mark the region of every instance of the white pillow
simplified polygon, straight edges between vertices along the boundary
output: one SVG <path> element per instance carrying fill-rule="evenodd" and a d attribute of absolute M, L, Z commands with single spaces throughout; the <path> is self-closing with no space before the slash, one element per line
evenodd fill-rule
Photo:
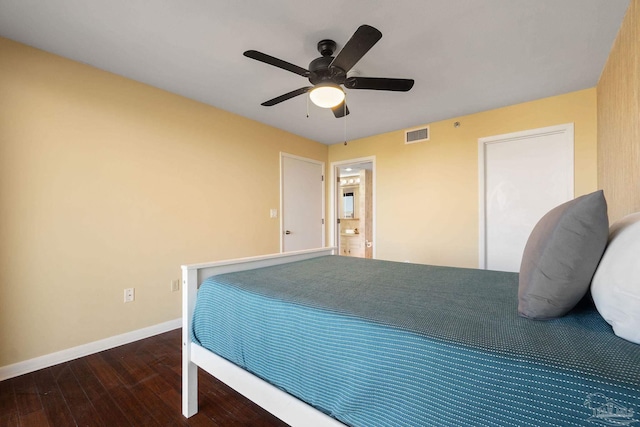
<path fill-rule="evenodd" d="M 629 215 L 614 223 L 610 229 L 609 242 L 593 278 L 591 286 L 591 293 L 597 309 L 604 319 L 611 324 L 616 335 L 629 341 L 640 344 L 640 212 Z"/>

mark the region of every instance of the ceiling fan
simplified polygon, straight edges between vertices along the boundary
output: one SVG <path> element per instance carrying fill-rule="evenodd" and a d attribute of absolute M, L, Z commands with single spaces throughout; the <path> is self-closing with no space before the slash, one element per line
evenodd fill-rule
<path fill-rule="evenodd" d="M 322 56 L 313 60 L 306 69 L 258 51 L 250 50 L 244 52 L 244 56 L 275 66 L 307 78 L 312 85 L 300 88 L 264 102 L 260 105 L 267 106 L 272 106 L 292 98 L 309 92 L 310 99 L 317 105 L 324 108 L 331 108 L 336 118 L 343 117 L 349 113 L 345 100 L 345 94 L 340 85 L 348 89 L 363 89 L 407 92 L 414 86 L 414 80 L 408 79 L 351 76 L 346 75 L 352 68 L 382 37 L 382 33 L 374 27 L 367 25 L 361 25 L 334 58 L 333 54 L 337 45 L 333 40 L 326 39 L 318 42 L 317 48 Z"/>

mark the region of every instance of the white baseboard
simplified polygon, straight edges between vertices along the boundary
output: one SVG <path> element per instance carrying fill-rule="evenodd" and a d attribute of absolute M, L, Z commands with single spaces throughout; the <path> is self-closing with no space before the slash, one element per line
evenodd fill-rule
<path fill-rule="evenodd" d="M 182 319 L 178 318 L 173 320 L 133 331 L 100 340 L 53 353 L 10 365 L 0 367 L 0 381 L 49 367 L 85 356 L 156 335 L 162 333 L 177 329 L 182 326 Z"/>

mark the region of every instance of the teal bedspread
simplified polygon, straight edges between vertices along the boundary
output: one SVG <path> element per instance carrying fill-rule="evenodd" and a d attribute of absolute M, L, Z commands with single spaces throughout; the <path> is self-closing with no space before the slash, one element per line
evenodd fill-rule
<path fill-rule="evenodd" d="M 330 256 L 285 265 L 216 276 L 205 281 L 199 290 L 193 322 L 194 341 L 348 425 L 362 427 L 389 426 L 533 426 L 640 425 L 640 346 L 619 339 L 587 300 L 562 319 L 539 322 L 517 316 L 517 274 Z"/>

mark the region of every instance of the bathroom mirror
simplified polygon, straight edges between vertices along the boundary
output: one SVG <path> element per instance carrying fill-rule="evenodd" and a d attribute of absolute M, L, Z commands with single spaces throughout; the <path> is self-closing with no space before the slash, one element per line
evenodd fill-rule
<path fill-rule="evenodd" d="M 343 218 L 354 218 L 354 193 L 352 192 L 344 192 L 343 195 Z"/>
<path fill-rule="evenodd" d="M 345 219 L 358 219 L 358 187 L 352 186 L 342 188 L 342 198 L 340 202 L 340 218 Z"/>

